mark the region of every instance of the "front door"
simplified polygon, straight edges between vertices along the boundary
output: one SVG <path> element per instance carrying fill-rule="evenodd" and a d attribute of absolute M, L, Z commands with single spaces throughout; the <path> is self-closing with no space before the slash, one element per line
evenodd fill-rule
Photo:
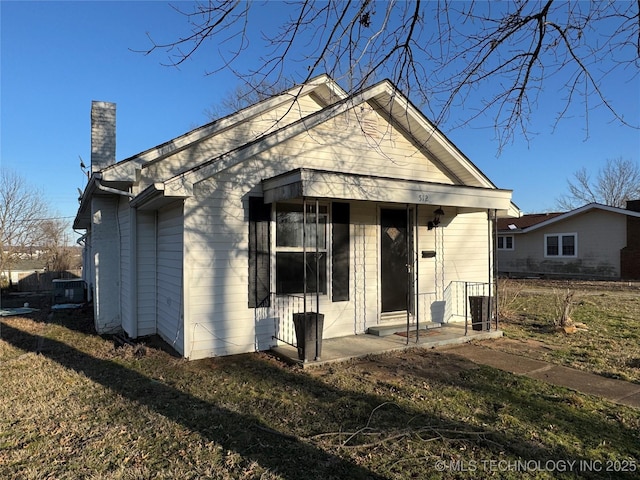
<path fill-rule="evenodd" d="M 381 305 L 383 313 L 407 310 L 408 276 L 407 218 L 407 210 L 389 209 L 381 209 Z"/>

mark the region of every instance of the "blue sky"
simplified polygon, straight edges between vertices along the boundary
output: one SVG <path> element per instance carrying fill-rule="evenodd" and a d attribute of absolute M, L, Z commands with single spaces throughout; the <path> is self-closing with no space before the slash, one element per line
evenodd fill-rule
<path fill-rule="evenodd" d="M 88 166 L 90 159 L 90 108 L 92 99 L 117 103 L 117 159 L 122 159 L 178 136 L 209 121 L 205 112 L 234 90 L 237 78 L 227 71 L 205 76 L 212 68 L 212 53 L 203 51 L 177 69 L 160 65 L 167 57 L 160 53 L 147 56 L 135 52 L 149 47 L 147 31 L 160 40 L 176 38 L 187 31 L 185 21 L 165 2 L 10 2 L 2 0 L 0 4 L 1 31 L 0 84 L 0 165 L 18 171 L 33 186 L 41 188 L 56 214 L 71 221 L 77 210 L 77 188 L 84 188 L 86 180 L 79 167 L 79 155 Z M 599 111 L 590 118 L 588 139 L 583 116 L 565 119 L 553 132 L 553 105 L 546 105 L 543 94 L 532 130 L 538 133 L 528 142 L 517 137 L 497 158 L 498 145 L 491 129 L 463 128 L 444 132 L 499 188 L 514 189 L 513 200 L 526 213 L 554 210 L 556 198 L 566 193 L 566 180 L 583 166 L 595 173 L 608 158 L 623 157 L 640 162 L 640 132 L 611 122 L 610 117 Z M 640 123 L 640 78 L 622 84 L 615 91 L 615 103 L 624 106 L 624 115 L 636 124 Z M 262 24 L 279 20 L 277 3 L 272 3 L 260 16 Z"/>

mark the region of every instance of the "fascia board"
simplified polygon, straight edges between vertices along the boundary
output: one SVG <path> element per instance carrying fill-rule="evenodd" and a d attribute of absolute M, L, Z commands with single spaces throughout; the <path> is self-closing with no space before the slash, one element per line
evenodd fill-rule
<path fill-rule="evenodd" d="M 507 212 L 511 203 L 511 190 L 444 184 L 404 179 L 308 169 L 297 169 L 290 172 L 262 181 L 265 203 L 269 203 L 303 197 L 322 198 L 390 203 L 439 205 L 474 209 L 495 209 Z"/>
<path fill-rule="evenodd" d="M 203 126 L 197 128 L 171 140 L 122 161 L 131 162 L 142 166 L 148 163 L 157 161 L 185 149 L 194 144 L 212 137 L 222 132 L 240 125 L 251 119 L 277 108 L 286 103 L 290 103 L 292 99 L 308 95 L 319 87 L 325 85 L 342 99 L 345 95 L 344 91 L 332 80 L 328 76 L 323 75 L 306 84 L 296 86 L 284 92 Z"/>

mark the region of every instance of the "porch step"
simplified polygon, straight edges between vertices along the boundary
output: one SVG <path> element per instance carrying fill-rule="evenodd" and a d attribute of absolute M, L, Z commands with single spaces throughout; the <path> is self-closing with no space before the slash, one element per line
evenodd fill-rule
<path fill-rule="evenodd" d="M 367 329 L 367 333 L 372 335 L 379 336 L 387 336 L 392 335 L 398 332 L 406 332 L 407 327 L 406 323 L 402 324 L 387 324 L 374 326 Z M 431 322 L 425 323 L 421 323 L 418 327 L 422 330 L 437 328 L 439 328 L 443 325 L 441 323 Z M 416 328 L 415 324 L 410 325 L 410 330 L 415 330 Z"/>

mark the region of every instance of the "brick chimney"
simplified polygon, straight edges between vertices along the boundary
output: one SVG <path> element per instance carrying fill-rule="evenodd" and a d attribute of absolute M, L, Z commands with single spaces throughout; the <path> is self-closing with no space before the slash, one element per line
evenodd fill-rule
<path fill-rule="evenodd" d="M 640 280 L 640 218 L 627 215 L 627 222 L 626 226 L 627 234 L 627 244 L 621 251 L 621 278 L 631 280 Z M 640 200 L 628 200 L 626 204 L 626 209 L 630 211 L 640 212 Z"/>
<path fill-rule="evenodd" d="M 116 160 L 116 104 L 108 102 L 92 101 L 91 116 L 91 172 L 94 173 L 114 164 Z"/>
<path fill-rule="evenodd" d="M 627 200 L 626 203 L 626 209 L 631 211 L 640 212 L 640 199 L 636 200 Z"/>

